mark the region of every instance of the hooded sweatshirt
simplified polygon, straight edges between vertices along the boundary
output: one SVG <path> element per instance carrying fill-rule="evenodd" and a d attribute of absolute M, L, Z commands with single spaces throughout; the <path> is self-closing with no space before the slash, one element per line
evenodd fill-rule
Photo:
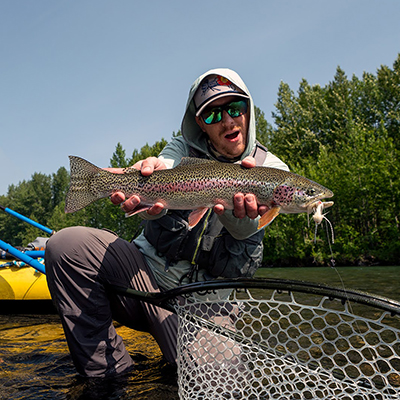
<path fill-rule="evenodd" d="M 239 160 L 253 154 L 257 146 L 254 104 L 250 92 L 238 74 L 230 69 L 214 69 L 208 71 L 195 80 L 190 90 L 181 127 L 182 136 L 175 138 L 169 142 L 158 157 L 166 164 L 168 169 L 178 165 L 182 158 L 193 155 L 193 150 L 201 157 L 215 160 L 217 156 L 210 150 L 207 136 L 200 128 L 195 119 L 196 110 L 193 99 L 196 92 L 203 79 L 210 75 L 219 75 L 229 80 L 249 97 L 249 122 L 246 148 Z M 186 281 L 181 278 L 189 272 L 192 267 L 190 261 L 182 260 L 177 263 L 171 268 L 166 268 L 166 260 L 147 240 L 143 233 L 134 241 L 144 255 L 148 264 L 152 270 L 159 285 L 164 289 L 171 289 Z M 257 234 L 258 218 L 253 220 L 249 218 L 238 219 L 233 214 L 232 210 L 226 210 L 224 214 L 217 217 L 232 238 L 232 240 L 243 241 Z M 268 151 L 262 165 L 287 170 L 288 166 L 278 158 Z M 151 217 L 142 212 L 142 218 L 149 220 L 162 218 L 168 211 L 164 211 L 156 217 Z M 206 270 L 197 274 L 196 280 L 208 280 Z"/>
<path fill-rule="evenodd" d="M 166 163 L 167 167 L 171 168 L 180 162 L 181 158 L 189 156 L 190 146 L 202 154 L 207 158 L 212 159 L 217 159 L 209 149 L 206 135 L 200 128 L 195 119 L 196 109 L 193 100 L 194 95 L 203 79 L 210 75 L 221 75 L 233 83 L 249 97 L 249 104 L 250 114 L 248 132 L 248 140 L 246 148 L 241 157 L 241 160 L 252 154 L 256 145 L 256 129 L 254 103 L 250 93 L 244 82 L 237 73 L 229 69 L 213 69 L 208 71 L 195 80 L 191 87 L 188 98 L 185 112 L 181 126 L 182 137 L 176 138 L 167 145 L 160 154 L 160 158 Z M 287 165 L 269 151 L 263 166 L 266 166 L 288 170 Z"/>

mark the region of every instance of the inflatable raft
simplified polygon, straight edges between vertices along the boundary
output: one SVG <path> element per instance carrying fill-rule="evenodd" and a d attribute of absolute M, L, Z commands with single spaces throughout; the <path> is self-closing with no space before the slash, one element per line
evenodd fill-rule
<path fill-rule="evenodd" d="M 50 294 L 47 285 L 46 276 L 40 272 L 29 266 L 10 265 L 12 262 L 8 260 L 0 260 L 0 300 L 51 300 Z"/>
<path fill-rule="evenodd" d="M 45 272 L 44 259 L 44 253 L 48 237 L 38 237 L 32 242 L 25 247 L 21 248 L 14 247 L 0 239 L 0 314 L 16 312 L 20 311 L 25 312 L 45 313 L 55 311 L 48 288 Z M 56 232 L 6 207 L 0 205 L 0 209 L 8 214 L 21 220 L 41 230 L 50 236 Z"/>
<path fill-rule="evenodd" d="M 56 311 L 51 299 L 47 284 L 46 275 L 29 266 L 10 265 L 10 260 L 0 260 L 0 314 L 52 314 Z"/>

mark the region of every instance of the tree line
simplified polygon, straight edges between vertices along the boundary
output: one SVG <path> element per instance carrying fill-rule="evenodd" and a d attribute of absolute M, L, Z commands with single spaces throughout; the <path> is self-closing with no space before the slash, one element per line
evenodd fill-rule
<path fill-rule="evenodd" d="M 271 123 L 267 121 L 263 112 L 256 106 L 256 124 L 258 140 L 289 165 L 292 171 L 320 183 L 333 191 L 335 204 L 326 211 L 326 217 L 332 225 L 333 232 L 326 221 L 316 228 L 314 221 L 304 214 L 294 215 L 280 215 L 266 230 L 264 241 L 264 264 L 270 266 L 299 266 L 326 265 L 334 262 L 338 265 L 400 264 L 400 235 L 398 209 L 400 204 L 400 53 L 391 67 L 381 65 L 375 74 L 364 72 L 361 78 L 354 76 L 348 78 L 343 70 L 338 67 L 332 81 L 323 87 L 319 85 L 311 85 L 303 78 L 296 93 L 285 82 L 280 84 Z M 127 240 L 131 240 L 141 229 L 140 218 L 136 216 L 128 218 L 107 199 L 101 200 L 74 214 L 64 214 L 65 198 L 69 182 L 69 172 L 63 167 L 51 176 L 35 172 L 30 179 L 8 187 L 7 196 L 0 196 L 0 204 L 10 208 L 55 230 L 74 225 L 83 225 L 111 229 Z M 2 212 L 0 216 L 0 238 L 16 246 L 23 245 L 44 234 L 35 228 Z M 123 146 L 118 142 L 110 160 L 110 167 L 126 167 L 147 156 L 157 156 L 167 142 L 164 138 L 151 146 L 147 145 L 127 156 Z"/>

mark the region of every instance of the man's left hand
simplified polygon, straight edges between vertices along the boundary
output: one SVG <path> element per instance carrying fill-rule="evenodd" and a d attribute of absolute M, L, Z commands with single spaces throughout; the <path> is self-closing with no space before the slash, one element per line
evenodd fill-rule
<path fill-rule="evenodd" d="M 252 194 L 248 194 L 238 193 L 234 197 L 234 208 L 233 213 L 237 218 L 241 219 L 247 216 L 252 219 L 254 219 L 268 211 L 268 206 L 258 206 L 256 197 Z M 242 160 L 241 165 L 246 168 L 252 168 L 256 166 L 255 160 L 252 156 L 248 156 Z M 215 214 L 221 215 L 225 212 L 225 208 L 222 204 L 218 204 L 213 207 Z"/>

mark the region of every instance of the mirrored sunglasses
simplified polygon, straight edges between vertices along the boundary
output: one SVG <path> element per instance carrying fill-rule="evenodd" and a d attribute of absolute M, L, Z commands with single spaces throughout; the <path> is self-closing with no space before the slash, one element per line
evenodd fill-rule
<path fill-rule="evenodd" d="M 238 117 L 246 113 L 248 108 L 248 100 L 240 100 L 238 101 L 234 101 L 222 106 L 212 108 L 204 111 L 200 116 L 207 125 L 218 123 L 222 120 L 222 115 L 223 111 L 227 112 L 229 116 L 233 118 Z"/>

